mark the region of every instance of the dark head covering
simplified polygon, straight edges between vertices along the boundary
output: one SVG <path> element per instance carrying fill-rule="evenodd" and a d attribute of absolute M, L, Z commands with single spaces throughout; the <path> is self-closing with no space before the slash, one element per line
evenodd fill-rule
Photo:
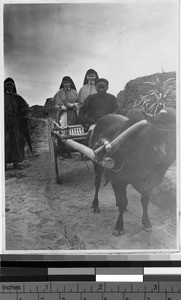
<path fill-rule="evenodd" d="M 96 76 L 96 80 L 99 78 L 97 72 L 93 69 L 89 69 L 86 73 L 84 78 L 83 85 L 88 84 L 87 75 L 90 74 L 95 74 Z"/>
<path fill-rule="evenodd" d="M 71 89 L 75 89 L 76 90 L 75 84 L 74 83 L 72 79 L 68 76 L 64 76 L 60 85 L 59 89 L 61 89 L 65 86 L 63 86 L 63 81 L 68 81 L 70 83 L 70 87 Z"/>
<path fill-rule="evenodd" d="M 104 78 L 99 78 L 96 82 L 97 85 L 99 82 L 104 82 L 108 87 L 109 83 L 108 80 Z"/>
<path fill-rule="evenodd" d="M 5 85 L 8 83 L 10 83 L 14 84 L 13 93 L 17 93 L 17 92 L 14 80 L 13 79 L 9 77 L 10 78 L 6 78 L 4 82 L 4 92 L 5 90 Z"/>

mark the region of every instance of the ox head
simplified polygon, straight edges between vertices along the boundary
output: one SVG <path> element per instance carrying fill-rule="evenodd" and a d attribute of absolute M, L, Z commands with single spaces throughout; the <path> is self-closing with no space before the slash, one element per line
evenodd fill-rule
<path fill-rule="evenodd" d="M 143 119 L 145 119 L 150 123 L 156 126 L 159 126 L 163 128 L 165 127 L 165 130 L 168 130 L 172 128 L 174 130 L 176 130 L 176 112 L 174 108 L 170 107 L 160 110 L 158 114 L 154 115 L 149 114 L 142 110 L 134 109 L 130 110 L 128 114 L 128 116 L 129 120 L 133 123 L 137 122 Z"/>
<path fill-rule="evenodd" d="M 129 120 L 127 122 L 129 128 L 125 130 L 124 135 L 124 141 L 122 142 L 120 137 L 119 141 L 120 145 L 124 143 L 127 139 L 132 136 L 138 134 L 143 130 L 144 133 L 145 131 L 145 136 L 148 135 L 148 138 L 157 137 L 158 141 L 160 142 L 164 140 L 170 144 L 169 140 L 172 139 L 172 143 L 175 141 L 176 144 L 176 112 L 174 108 L 170 107 L 165 109 L 160 110 L 158 114 L 154 115 L 149 114 L 144 111 L 136 109 L 130 110 L 129 114 L 128 115 Z M 126 134 L 127 130 L 129 130 L 129 135 Z"/>
<path fill-rule="evenodd" d="M 148 136 L 149 134 L 151 139 L 153 137 L 154 142 L 156 139 L 159 144 L 163 143 L 167 144 L 167 149 L 171 144 L 176 146 L 176 111 L 174 108 L 170 107 L 169 108 L 163 109 L 157 114 L 153 116 L 142 111 L 143 112 L 141 112 L 144 118 L 148 121 L 150 125 L 148 131 Z"/>

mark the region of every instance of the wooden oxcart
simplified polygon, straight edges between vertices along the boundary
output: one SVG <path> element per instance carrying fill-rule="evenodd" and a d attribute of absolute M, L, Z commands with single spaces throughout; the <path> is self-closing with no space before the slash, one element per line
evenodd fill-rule
<path fill-rule="evenodd" d="M 99 146 L 95 151 L 88 146 L 89 142 L 88 137 L 88 133 L 85 133 L 83 126 L 79 124 L 77 125 L 68 126 L 65 128 L 60 127 L 57 123 L 50 119 L 49 120 L 49 149 L 51 154 L 52 162 L 54 165 L 56 182 L 59 183 L 62 181 L 59 170 L 58 162 L 57 161 L 61 151 L 67 149 L 71 152 L 78 152 L 92 161 L 92 162 L 97 163 L 102 167 L 110 169 L 114 168 L 115 163 L 113 158 L 109 157 L 114 154 L 130 135 L 134 135 L 138 131 L 147 124 L 147 121 L 145 120 L 140 121 L 127 129 L 112 141 L 110 143 L 104 136 L 99 142 Z"/>
<path fill-rule="evenodd" d="M 54 166 L 55 178 L 57 183 L 61 183 L 63 179 L 61 175 L 60 164 L 58 161 L 60 154 L 65 151 L 71 152 L 79 152 L 84 158 L 84 156 L 91 160 L 91 161 L 96 162 L 97 160 L 97 150 L 93 151 L 92 149 L 88 147 L 89 140 L 88 139 L 88 133 L 84 133 L 84 128 L 81 124 L 69 126 L 63 128 L 59 126 L 56 122 L 49 119 L 49 148 L 52 162 Z M 112 167 L 112 158 L 105 158 L 99 162 L 102 166 L 111 165 L 107 167 Z M 98 149 L 101 150 L 102 148 Z"/>
<path fill-rule="evenodd" d="M 57 183 L 61 182 L 63 178 L 61 178 L 61 171 L 58 162 L 59 157 L 65 152 L 63 151 L 68 151 L 69 153 L 76 152 L 80 152 L 79 146 L 82 144 L 82 145 L 86 145 L 87 143 L 87 133 L 84 132 L 84 129 L 82 125 L 76 125 L 68 126 L 63 128 L 59 126 L 56 122 L 50 119 L 48 120 L 49 136 L 49 150 L 51 155 L 51 159 L 55 169 L 55 178 Z M 83 152 L 82 155 L 84 154 Z"/>

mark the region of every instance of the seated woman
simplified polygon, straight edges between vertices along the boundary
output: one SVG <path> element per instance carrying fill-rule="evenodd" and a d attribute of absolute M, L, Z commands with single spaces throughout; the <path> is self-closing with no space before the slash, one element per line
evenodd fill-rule
<path fill-rule="evenodd" d="M 84 101 L 89 95 L 97 93 L 95 85 L 95 82 L 99 79 L 98 74 L 94 69 L 90 69 L 86 72 L 85 77 L 83 83 L 83 85 L 80 90 L 78 94 L 78 101 L 79 101 L 81 105 L 85 102 Z"/>
<path fill-rule="evenodd" d="M 72 125 L 77 124 L 77 109 L 78 105 L 77 98 L 77 91 L 73 81 L 69 76 L 65 76 L 62 80 L 59 90 L 55 95 L 52 100 L 57 110 L 56 122 L 62 127 L 66 127 L 68 125 Z"/>

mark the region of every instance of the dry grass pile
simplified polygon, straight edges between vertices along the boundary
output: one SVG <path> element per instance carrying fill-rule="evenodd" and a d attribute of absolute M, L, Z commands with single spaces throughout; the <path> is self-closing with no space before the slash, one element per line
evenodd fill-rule
<path fill-rule="evenodd" d="M 176 108 L 176 72 L 169 72 L 167 73 L 159 73 L 148 76 L 140 77 L 130 81 L 127 83 L 123 91 L 120 91 L 117 97 L 120 106 L 124 115 L 127 115 L 128 111 L 132 108 L 136 107 L 141 109 L 149 113 L 154 115 L 162 108 L 166 106 L 170 106 Z"/>

